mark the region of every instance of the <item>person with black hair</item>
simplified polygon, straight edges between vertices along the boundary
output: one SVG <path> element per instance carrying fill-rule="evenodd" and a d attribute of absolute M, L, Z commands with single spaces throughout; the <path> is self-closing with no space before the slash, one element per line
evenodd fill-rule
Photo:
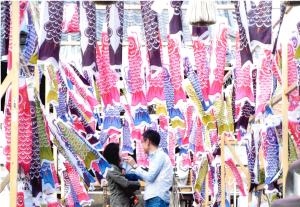
<path fill-rule="evenodd" d="M 119 147 L 119 144 L 115 143 L 109 143 L 105 148 L 103 154 L 104 157 L 108 162 L 111 166 L 110 170 L 107 172 L 106 181 L 107 179 L 109 189 L 111 193 L 110 198 L 110 206 L 115 207 L 128 207 L 137 205 L 137 201 L 134 192 L 140 189 L 140 185 L 139 181 L 132 181 L 127 179 L 122 171 L 121 164 L 121 159 Z"/>
<path fill-rule="evenodd" d="M 140 167 L 138 167 L 135 161 L 132 157 L 127 157 L 125 161 L 135 169 L 134 171 L 141 179 L 145 181 L 145 191 L 144 193 L 145 207 L 157 207 L 155 206 L 164 207 L 168 207 L 170 202 L 170 190 L 172 186 L 173 182 L 173 168 L 169 157 L 163 150 L 159 148 L 160 136 L 158 132 L 154 130 L 148 129 L 143 133 L 143 137 L 142 142 L 143 148 L 146 154 L 148 154 L 149 160 L 149 165 L 148 172 Z"/>

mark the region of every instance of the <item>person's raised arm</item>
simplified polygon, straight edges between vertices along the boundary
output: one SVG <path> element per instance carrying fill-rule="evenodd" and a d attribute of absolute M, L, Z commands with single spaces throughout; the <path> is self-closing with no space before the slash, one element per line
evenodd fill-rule
<path fill-rule="evenodd" d="M 149 182 L 151 183 L 155 181 L 155 180 L 159 174 L 163 166 L 164 162 L 164 161 L 163 157 L 159 156 L 156 156 L 151 162 L 149 166 L 149 167 L 148 171 L 144 170 L 140 167 L 138 167 L 134 170 L 135 174 L 136 174 L 144 180 L 144 181 Z M 133 163 L 130 160 L 131 164 Z M 136 165 L 136 163 L 132 165 Z"/>

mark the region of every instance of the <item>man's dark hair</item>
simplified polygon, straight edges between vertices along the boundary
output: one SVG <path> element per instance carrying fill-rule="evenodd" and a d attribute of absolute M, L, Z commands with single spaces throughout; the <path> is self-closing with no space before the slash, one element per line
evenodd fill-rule
<path fill-rule="evenodd" d="M 160 135 L 157 131 L 150 129 L 146 130 L 143 134 L 143 137 L 144 141 L 148 140 L 155 146 L 159 146 L 160 141 L 161 137 L 160 139 Z"/>
<path fill-rule="evenodd" d="M 108 161 L 108 163 L 115 165 L 119 167 L 119 166 L 121 159 L 119 153 L 119 144 L 115 143 L 109 143 L 105 148 L 103 154 L 104 158 Z"/>

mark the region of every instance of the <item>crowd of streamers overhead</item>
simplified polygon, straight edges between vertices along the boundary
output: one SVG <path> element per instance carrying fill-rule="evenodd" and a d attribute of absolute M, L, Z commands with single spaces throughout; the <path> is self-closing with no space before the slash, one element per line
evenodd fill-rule
<path fill-rule="evenodd" d="M 60 206 L 56 196 L 62 178 L 65 191 L 64 205 L 69 206 L 89 205 L 92 201 L 88 195 L 86 186 L 92 191 L 96 182 L 101 182 L 110 166 L 102 156 L 101 152 L 109 142 L 119 143 L 122 152 L 136 155 L 137 164 L 147 167 L 149 163 L 147 156 L 143 149 L 142 134 L 147 129 L 157 130 L 161 137 L 160 146 L 178 169 L 192 169 L 192 182 L 196 206 L 202 206 L 207 195 L 211 195 L 212 205 L 217 206 L 221 201 L 221 149 L 220 143 L 221 138 L 236 140 L 239 144 L 246 143 L 244 150 L 247 160 L 250 178 L 250 187 L 244 180 L 245 176 L 236 165 L 230 153 L 226 153 L 225 168 L 225 176 L 234 177 L 241 196 L 247 195 L 247 188 L 251 193 L 259 183 L 260 168 L 264 168 L 266 191 L 277 192 L 277 180 L 280 176 L 279 144 L 281 140 L 281 120 L 275 113 L 269 102 L 281 89 L 282 48 L 279 36 L 286 8 L 282 3 L 280 11 L 279 30 L 275 33 L 272 27 L 273 15 L 272 0 L 261 0 L 256 3 L 243 1 L 234 2 L 234 22 L 230 10 L 221 14 L 227 17 L 227 22 L 219 21 L 213 26 L 190 26 L 187 20 L 186 1 L 176 1 L 164 2 L 157 1 L 125 2 L 116 2 L 99 11 L 93 1 L 85 2 L 62 1 L 58 2 L 44 1 L 38 4 L 23 0 L 20 5 L 20 22 L 22 32 L 26 33 L 25 43 L 22 49 L 22 64 L 27 65 L 30 71 L 37 64 L 40 76 L 46 74 L 47 90 L 45 107 L 34 90 L 34 77 L 21 66 L 20 83 L 18 161 L 20 168 L 19 182 L 29 183 L 30 190 L 22 188 L 18 189 L 19 201 L 36 205 Z M 299 25 L 294 25 L 295 32 L 290 36 L 288 47 L 288 87 L 300 82 L 300 61 L 299 56 L 300 38 Z M 11 17 L 11 3 L 5 0 L 1 5 L 1 57 L 7 56 L 8 72 L 12 65 Z M 300 147 L 299 124 L 299 90 L 294 90 L 289 96 L 289 112 L 290 148 Z M 8 170 L 10 165 L 11 125 L 11 90 L 6 96 L 4 126 L 6 141 L 5 152 Z M 76 51 L 71 48 L 72 60 L 65 58 L 61 49 L 62 43 L 70 38 L 79 42 L 79 54 L 72 54 Z M 61 155 L 64 168 L 59 180 L 54 165 L 53 144 Z M 129 5 L 135 5 L 139 9 L 125 9 Z M 260 162 L 259 154 L 261 150 L 264 163 Z M 21 197 L 31 190 L 30 197 Z M 80 57 L 81 62 L 73 57 Z"/>

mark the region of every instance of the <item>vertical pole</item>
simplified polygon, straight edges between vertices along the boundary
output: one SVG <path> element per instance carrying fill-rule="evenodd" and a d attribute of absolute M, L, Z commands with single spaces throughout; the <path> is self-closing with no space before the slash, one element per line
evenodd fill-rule
<path fill-rule="evenodd" d="M 205 185 L 205 205 L 203 206 L 208 207 L 209 205 L 208 206 L 209 198 L 209 189 L 208 176 L 210 175 L 207 174 L 205 182 L 206 187 Z"/>
<path fill-rule="evenodd" d="M 18 125 L 19 103 L 19 46 L 20 48 L 19 39 L 19 33 L 20 35 L 19 26 L 19 1 L 12 1 L 11 7 L 12 41 L 12 70 L 9 72 L 12 73 L 12 95 L 11 118 L 11 133 L 10 166 L 10 207 L 16 207 L 17 195 L 17 187 L 18 165 Z"/>
<path fill-rule="evenodd" d="M 221 207 L 225 207 L 225 138 L 223 133 L 221 136 Z"/>
<path fill-rule="evenodd" d="M 286 182 L 286 178 L 288 170 L 288 105 L 289 105 L 287 92 L 288 86 L 288 37 L 284 36 L 282 44 L 282 117 L 282 130 L 283 150 L 282 155 L 283 175 L 283 195 L 285 198 Z"/>

